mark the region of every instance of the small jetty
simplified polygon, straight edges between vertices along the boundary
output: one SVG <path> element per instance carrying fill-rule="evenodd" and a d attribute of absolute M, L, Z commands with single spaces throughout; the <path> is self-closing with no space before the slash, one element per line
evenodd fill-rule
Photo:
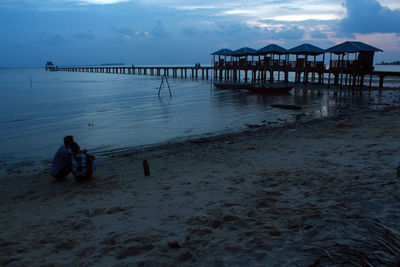
<path fill-rule="evenodd" d="M 104 65 L 100 66 L 85 66 L 63 67 L 57 67 L 56 71 L 83 72 L 105 73 L 114 74 L 129 74 L 138 75 L 167 76 L 187 78 L 196 78 L 209 79 L 211 76 L 214 68 L 209 66 L 204 67 L 200 66 L 133 66 L 107 66 Z"/>
<path fill-rule="evenodd" d="M 120 65 L 78 66 L 69 66 L 59 67 L 48 61 L 45 70 L 52 71 L 85 72 L 116 74 L 166 76 L 197 79 L 213 79 L 214 81 L 230 83 L 262 83 L 301 84 L 305 86 L 309 84 L 332 86 L 340 88 L 362 88 L 366 86 L 372 87 L 372 81 L 379 79 L 379 88 L 383 88 L 385 77 L 395 77 L 400 79 L 400 72 L 375 71 L 373 66 L 374 54 L 383 50 L 364 43 L 347 41 L 327 49 L 323 49 L 310 44 L 305 43 L 288 50 L 276 44 L 271 44 L 257 50 L 245 46 L 235 51 L 225 48 L 212 53 L 212 66 L 201 66 L 197 64 L 190 66 L 132 66 Z"/>

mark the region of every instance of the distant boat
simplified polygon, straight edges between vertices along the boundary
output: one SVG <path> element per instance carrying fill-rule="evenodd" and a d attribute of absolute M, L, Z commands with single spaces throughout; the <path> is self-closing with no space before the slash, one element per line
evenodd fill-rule
<path fill-rule="evenodd" d="M 288 94 L 289 92 L 293 87 L 289 85 L 277 83 L 249 83 L 227 82 L 214 82 L 214 86 L 221 89 L 243 89 L 248 90 L 253 92 L 269 94 Z"/>

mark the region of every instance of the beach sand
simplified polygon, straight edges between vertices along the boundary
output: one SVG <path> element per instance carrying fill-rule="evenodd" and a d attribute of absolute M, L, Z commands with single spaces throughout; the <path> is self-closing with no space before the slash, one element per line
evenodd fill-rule
<path fill-rule="evenodd" d="M 210 266 L 321 266 L 347 264 L 365 264 L 395 266 L 400 263 L 400 181 L 395 172 L 400 160 L 400 110 L 396 108 L 384 109 L 305 122 L 296 122 L 275 128 L 261 127 L 251 131 L 162 145 L 150 148 L 100 156 L 100 165 L 92 181 L 78 185 L 71 176 L 64 182 L 53 181 L 45 168 L 27 171 L 9 170 L 9 178 L 0 180 L 0 265 L 69 265 Z M 143 176 L 143 160 L 147 160 L 150 166 L 151 176 Z"/>

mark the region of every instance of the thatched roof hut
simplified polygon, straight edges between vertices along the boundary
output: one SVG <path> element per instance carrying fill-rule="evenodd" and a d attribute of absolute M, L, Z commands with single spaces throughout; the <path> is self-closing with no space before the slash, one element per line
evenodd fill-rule
<path fill-rule="evenodd" d="M 320 48 L 310 44 L 305 43 L 300 45 L 293 48 L 289 49 L 289 54 L 293 54 L 296 55 L 296 62 L 295 64 L 296 68 L 303 68 L 316 69 L 316 68 L 320 69 L 324 67 L 324 62 L 323 64 L 325 57 L 324 50 Z M 324 55 L 322 61 L 316 61 L 316 57 L 320 55 Z M 308 56 L 313 56 L 314 60 L 310 62 L 309 60 L 308 62 Z M 299 58 L 299 56 L 304 56 L 304 58 Z"/>
<path fill-rule="evenodd" d="M 254 56 L 256 55 L 257 51 L 257 50 L 248 47 L 244 47 L 234 51 L 233 52 L 231 56 L 234 58 L 236 58 L 236 62 L 238 62 L 239 66 L 244 67 L 252 65 L 254 61 Z M 248 61 L 248 56 L 252 56 L 252 60 L 250 61 Z"/>
<path fill-rule="evenodd" d="M 233 51 L 229 49 L 225 48 L 223 49 L 221 49 L 215 52 L 211 53 L 211 55 L 224 55 L 222 56 L 232 55 Z"/>
<path fill-rule="evenodd" d="M 241 48 L 237 50 L 233 51 L 232 55 L 235 56 L 239 56 L 237 57 L 244 56 L 255 55 L 257 52 L 258 51 L 252 48 L 246 47 L 242 47 L 244 48 Z"/>
<path fill-rule="evenodd" d="M 225 65 L 226 65 L 227 60 L 227 56 L 231 56 L 233 53 L 233 51 L 229 49 L 225 48 L 212 53 L 211 54 L 213 57 L 213 65 L 216 66 L 222 67 Z M 218 56 L 218 61 L 216 61 L 216 56 Z M 221 57 L 222 56 L 225 58 L 221 59 Z"/>
<path fill-rule="evenodd" d="M 257 54 L 287 54 L 288 52 L 288 50 L 280 46 L 274 44 L 270 44 L 258 50 L 257 49 Z"/>
<path fill-rule="evenodd" d="M 330 69 L 339 69 L 348 70 L 356 68 L 359 68 L 371 71 L 373 70 L 373 58 L 375 52 L 384 52 L 380 49 L 372 46 L 361 42 L 351 41 L 346 41 L 346 42 L 339 44 L 325 50 L 325 52 L 330 53 Z M 332 54 L 337 55 L 339 59 L 335 60 L 332 60 Z M 353 59 L 350 59 L 350 54 L 353 54 Z M 344 55 L 348 55 L 346 59 L 344 59 Z"/>
<path fill-rule="evenodd" d="M 324 53 L 324 50 L 320 48 L 313 45 L 304 43 L 304 44 L 297 46 L 288 50 L 290 54 L 303 55 L 320 55 Z"/>
<path fill-rule="evenodd" d="M 337 45 L 327 49 L 324 51 L 326 52 L 338 54 L 349 53 L 370 52 L 384 52 L 380 49 L 361 42 L 349 41 L 345 42 Z"/>
<path fill-rule="evenodd" d="M 257 64 L 264 66 L 281 66 L 286 65 L 287 56 L 284 61 L 281 61 L 281 55 L 286 55 L 288 54 L 288 50 L 280 46 L 274 44 L 270 44 L 258 50 L 257 51 L 257 55 L 259 55 L 259 63 Z M 279 59 L 275 61 L 275 55 L 279 55 Z M 262 56 L 263 54 L 264 58 L 262 62 L 260 56 Z"/>

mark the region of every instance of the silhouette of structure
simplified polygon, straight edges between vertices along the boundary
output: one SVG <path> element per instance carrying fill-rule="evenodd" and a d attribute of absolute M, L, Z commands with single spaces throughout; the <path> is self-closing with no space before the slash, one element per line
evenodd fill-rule
<path fill-rule="evenodd" d="M 382 52 L 381 49 L 359 42 L 345 42 L 325 50 L 310 44 L 302 44 L 288 50 L 276 44 L 271 44 L 257 50 L 248 47 L 244 47 L 234 51 L 230 49 L 225 48 L 212 53 L 212 66 L 202 66 L 198 64 L 191 66 L 121 66 L 111 65 L 59 67 L 48 61 L 45 70 L 54 71 L 89 72 L 123 74 L 169 76 L 196 79 L 200 78 L 205 79 L 213 78 L 220 81 L 238 82 L 283 83 L 306 84 L 332 85 L 340 87 L 364 87 L 365 76 L 369 75 L 370 81 L 369 86 L 371 86 L 373 76 L 379 76 L 379 87 L 383 87 L 383 81 L 385 77 L 390 76 L 400 77 L 400 72 L 390 72 L 374 71 L 373 60 L 375 52 Z M 325 56 L 328 52 L 330 56 L 328 61 Z"/>

